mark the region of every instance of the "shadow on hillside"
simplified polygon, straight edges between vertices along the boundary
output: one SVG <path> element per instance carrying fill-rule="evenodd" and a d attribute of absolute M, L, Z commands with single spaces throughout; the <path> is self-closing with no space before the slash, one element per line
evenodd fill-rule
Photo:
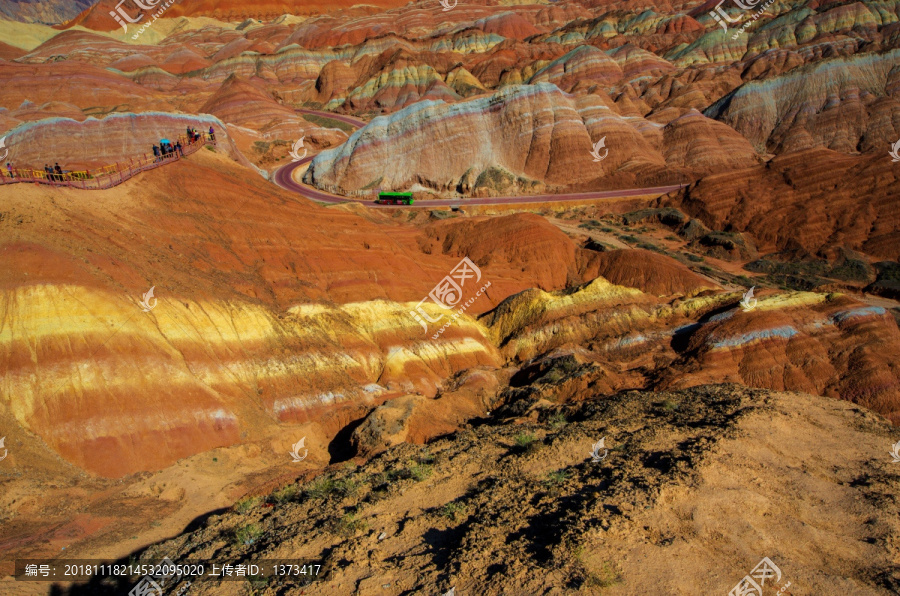
<path fill-rule="evenodd" d="M 49 596 L 100 596 L 111 595 L 122 596 L 128 594 L 141 579 L 129 577 L 116 578 L 104 577 L 98 577 L 90 581 L 66 587 L 53 584 L 48 591 Z M 220 508 L 203 514 L 195 518 L 187 524 L 180 534 L 196 531 L 202 527 L 210 517 L 228 512 L 229 508 Z M 142 554 L 153 545 L 138 549 L 116 561 L 104 563 L 111 565 L 124 565 L 138 561 Z M 156 594 L 152 590 L 149 594 Z M 171 587 L 166 592 L 171 592 Z M 65 562 L 63 559 L 58 562 Z"/>

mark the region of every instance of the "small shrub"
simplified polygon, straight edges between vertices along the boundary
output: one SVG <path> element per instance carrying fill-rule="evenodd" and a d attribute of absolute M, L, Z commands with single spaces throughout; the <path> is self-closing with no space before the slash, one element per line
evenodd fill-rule
<path fill-rule="evenodd" d="M 527 449 L 535 440 L 534 434 L 526 433 L 520 433 L 514 437 L 515 444 L 522 449 Z"/>
<path fill-rule="evenodd" d="M 341 517 L 338 523 L 338 532 L 345 537 L 350 537 L 361 531 L 365 531 L 367 529 L 367 525 L 364 521 L 357 518 L 357 512 L 350 512 Z"/>
<path fill-rule="evenodd" d="M 360 483 L 350 478 L 347 478 L 338 480 L 333 483 L 333 491 L 345 497 L 351 496 L 355 495 L 359 488 Z"/>
<path fill-rule="evenodd" d="M 667 411 L 673 411 L 678 409 L 680 405 L 679 402 L 666 398 L 662 403 L 662 407 Z"/>
<path fill-rule="evenodd" d="M 244 497 L 236 502 L 233 507 L 235 511 L 241 514 L 245 514 L 255 508 L 259 503 L 261 499 L 257 497 Z"/>
<path fill-rule="evenodd" d="M 441 512 L 442 516 L 451 520 L 456 521 L 458 515 L 464 507 L 460 503 L 454 502 L 449 502 L 442 507 Z"/>
<path fill-rule="evenodd" d="M 238 544 L 249 545 L 253 544 L 264 532 L 262 528 L 257 524 L 251 523 L 236 530 L 234 535 L 235 539 Z"/>
<path fill-rule="evenodd" d="M 564 414 L 558 411 L 549 417 L 548 421 L 552 429 L 558 430 L 566 425 L 567 421 Z"/>
<path fill-rule="evenodd" d="M 329 476 L 323 476 L 314 480 L 305 490 L 305 492 L 310 498 L 323 499 L 330 495 L 335 489 L 335 481 Z"/>
<path fill-rule="evenodd" d="M 297 486 L 294 484 L 289 484 L 279 489 L 272 494 L 274 501 L 279 504 L 287 503 L 295 498 L 299 491 Z"/>
<path fill-rule="evenodd" d="M 414 463 L 408 470 L 410 477 L 417 481 L 423 481 L 431 475 L 433 470 L 431 465 L 420 463 Z"/>
<path fill-rule="evenodd" d="M 605 588 L 613 586 L 622 582 L 622 579 L 611 562 L 604 562 L 597 573 L 587 572 L 586 584 L 591 587 Z"/>
<path fill-rule="evenodd" d="M 568 478 L 568 474 L 563 470 L 559 470 L 548 473 L 545 483 L 548 486 L 557 486 L 562 484 Z"/>

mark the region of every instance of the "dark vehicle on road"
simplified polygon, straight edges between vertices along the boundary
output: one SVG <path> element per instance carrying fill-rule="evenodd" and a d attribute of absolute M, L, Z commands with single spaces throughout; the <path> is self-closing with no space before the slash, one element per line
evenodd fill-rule
<path fill-rule="evenodd" d="M 391 205 L 412 205 L 414 201 L 411 192 L 381 192 L 375 202 L 376 204 Z"/>

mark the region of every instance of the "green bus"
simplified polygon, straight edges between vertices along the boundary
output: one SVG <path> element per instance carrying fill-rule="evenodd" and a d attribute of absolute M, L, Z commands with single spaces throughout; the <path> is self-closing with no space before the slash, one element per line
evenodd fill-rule
<path fill-rule="evenodd" d="M 411 192 L 381 192 L 375 202 L 378 204 L 389 205 L 413 205 L 413 197 Z"/>

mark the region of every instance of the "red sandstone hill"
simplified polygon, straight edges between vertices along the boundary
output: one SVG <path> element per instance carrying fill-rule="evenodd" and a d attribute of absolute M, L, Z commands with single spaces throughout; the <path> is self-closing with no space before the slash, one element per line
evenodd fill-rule
<path fill-rule="evenodd" d="M 764 165 L 727 174 L 710 175 L 691 186 L 659 200 L 660 205 L 677 207 L 698 218 L 714 229 L 729 229 L 752 233 L 761 252 L 772 252 L 799 247 L 810 253 L 827 252 L 839 245 L 881 258 L 900 260 L 900 173 L 887 154 L 849 156 L 825 149 L 812 149 L 778 157 Z"/>
<path fill-rule="evenodd" d="M 584 268 L 584 275 L 589 278 L 602 277 L 618 285 L 638 288 L 647 293 L 658 296 L 667 296 L 679 294 L 687 296 L 692 296 L 707 290 L 719 289 L 718 285 L 692 272 L 685 266 L 670 257 L 642 249 L 616 250 L 591 254 Z"/>

